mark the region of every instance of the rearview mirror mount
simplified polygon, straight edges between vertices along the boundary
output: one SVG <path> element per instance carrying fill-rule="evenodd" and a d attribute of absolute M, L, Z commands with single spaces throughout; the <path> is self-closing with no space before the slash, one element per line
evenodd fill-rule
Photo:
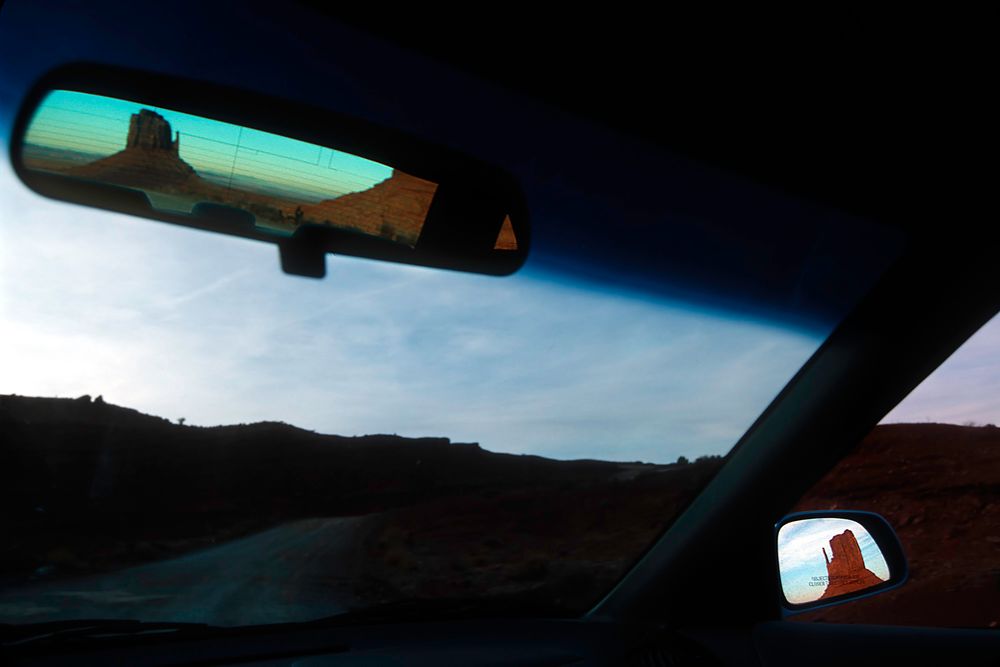
<path fill-rule="evenodd" d="M 23 103 L 15 123 L 10 149 L 14 170 L 26 185 L 40 194 L 65 201 L 278 245 L 284 272 L 313 277 L 325 275 L 325 255 L 331 253 L 495 275 L 510 275 L 525 262 L 530 240 L 524 200 L 515 179 L 505 171 L 449 149 L 340 114 L 240 90 L 146 72 L 95 65 L 78 65 L 53 71 L 35 85 Z"/>

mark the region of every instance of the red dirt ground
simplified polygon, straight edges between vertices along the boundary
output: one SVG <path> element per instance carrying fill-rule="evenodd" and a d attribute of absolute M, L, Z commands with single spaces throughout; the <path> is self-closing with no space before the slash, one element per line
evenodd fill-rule
<path fill-rule="evenodd" d="M 881 425 L 802 499 L 794 510 L 847 509 L 874 511 L 884 516 L 897 531 L 910 565 L 910 579 L 902 587 L 873 597 L 799 615 L 793 620 L 951 627 L 998 627 L 1000 623 L 1000 428 L 993 426 L 978 427 L 928 423 Z"/>

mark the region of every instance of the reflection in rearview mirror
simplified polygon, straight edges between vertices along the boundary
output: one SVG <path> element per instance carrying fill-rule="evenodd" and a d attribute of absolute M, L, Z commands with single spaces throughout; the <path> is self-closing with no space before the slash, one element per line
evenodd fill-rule
<path fill-rule="evenodd" d="M 782 591 L 788 603 L 795 605 L 831 599 L 875 587 L 890 580 L 889 566 L 881 550 L 869 532 L 856 521 L 840 518 L 809 518 L 789 522 L 781 527 L 778 533 L 778 561 Z"/>
<path fill-rule="evenodd" d="M 35 192 L 54 199 L 274 245 L 286 274 L 323 278 L 328 255 L 356 257 L 499 276 L 509 275 L 523 266 L 531 244 L 526 202 L 516 179 L 502 167 L 389 127 L 379 126 L 326 109 L 208 83 L 128 69 L 82 64 L 54 69 L 35 83 L 20 107 L 11 136 L 11 160 L 19 179 Z"/>
<path fill-rule="evenodd" d="M 414 247 L 418 240 L 436 192 L 437 184 L 355 155 L 253 129 L 136 102 L 65 90 L 51 91 L 37 109 L 26 132 L 22 152 L 23 165 L 27 169 L 142 191 L 155 211 L 197 216 L 207 211 L 217 215 L 224 208 L 232 219 L 243 219 L 260 230 L 279 236 L 290 236 L 303 224 L 330 226 Z M 497 248 L 517 247 L 508 223 L 497 242 Z"/>

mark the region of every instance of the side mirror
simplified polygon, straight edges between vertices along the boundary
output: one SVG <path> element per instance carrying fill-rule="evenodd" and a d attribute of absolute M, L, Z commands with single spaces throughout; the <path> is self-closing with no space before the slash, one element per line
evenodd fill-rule
<path fill-rule="evenodd" d="M 785 616 L 865 597 L 898 587 L 906 581 L 908 574 L 906 559 L 896 533 L 882 516 L 871 512 L 830 510 L 790 514 L 775 525 L 777 565 L 781 587 L 780 600 Z"/>

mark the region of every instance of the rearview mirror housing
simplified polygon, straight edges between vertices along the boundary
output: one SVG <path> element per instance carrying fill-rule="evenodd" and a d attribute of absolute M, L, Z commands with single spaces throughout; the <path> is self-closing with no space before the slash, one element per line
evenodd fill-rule
<path fill-rule="evenodd" d="M 49 72 L 30 90 L 16 118 L 10 146 L 12 164 L 21 181 L 43 196 L 193 228 L 272 243 L 279 248 L 282 268 L 288 273 L 317 277 L 325 275 L 325 255 L 330 253 L 494 275 L 508 275 L 523 265 L 531 241 L 522 191 L 511 174 L 453 150 L 334 112 L 233 88 L 129 69 L 95 65 L 76 65 Z"/>
<path fill-rule="evenodd" d="M 902 547 L 895 532 L 883 517 L 872 512 L 838 510 L 794 513 L 785 517 L 775 525 L 776 561 L 780 583 L 779 600 L 785 616 L 878 594 L 902 585 L 908 578 L 908 566 Z"/>

